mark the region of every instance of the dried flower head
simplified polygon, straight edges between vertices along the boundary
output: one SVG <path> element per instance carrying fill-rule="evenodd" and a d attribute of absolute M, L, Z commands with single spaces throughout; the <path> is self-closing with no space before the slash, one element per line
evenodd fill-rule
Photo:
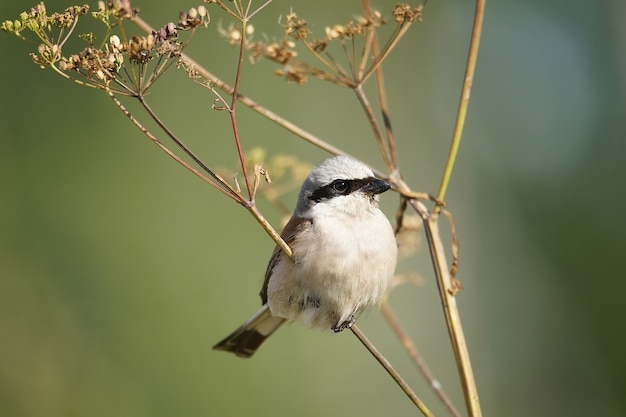
<path fill-rule="evenodd" d="M 93 80 L 106 85 L 113 80 L 121 67 L 123 63 L 123 58 L 121 54 L 93 48 L 88 47 L 78 54 L 74 54 L 67 58 L 63 57 L 59 65 L 59 69 L 66 71 L 75 71 L 85 75 L 89 79 Z"/>
<path fill-rule="evenodd" d="M 50 18 L 53 25 L 59 28 L 69 27 L 74 24 L 77 17 L 87 14 L 89 10 L 89 5 L 84 5 L 82 6 L 75 6 L 67 8 L 64 12 L 60 13 L 54 13 Z"/>
<path fill-rule="evenodd" d="M 285 78 L 288 83 L 294 83 L 300 85 L 306 84 L 308 80 L 307 71 L 302 68 L 287 65 L 280 69 L 275 69 L 274 74 Z"/>
<path fill-rule="evenodd" d="M 138 14 L 139 10 L 138 8 L 133 8 L 130 3 L 130 0 L 113 0 L 111 1 L 98 1 L 98 12 L 94 12 L 94 17 L 108 22 L 109 17 L 113 17 L 117 20 L 128 19 L 134 18 Z"/>
<path fill-rule="evenodd" d="M 365 34 L 367 30 L 376 28 L 386 23 L 386 22 L 378 11 L 373 11 L 369 17 L 361 16 L 357 16 L 355 21 L 349 21 L 345 24 L 338 24 L 325 28 L 326 40 L 330 41 L 338 39 L 351 38 Z"/>
<path fill-rule="evenodd" d="M 188 61 L 181 58 L 181 59 L 178 60 L 177 64 L 177 68 L 181 68 L 186 72 L 187 72 L 189 78 L 193 80 L 197 80 L 201 78 L 202 78 L 199 72 L 196 67 L 196 65 L 191 63 Z"/>
<path fill-rule="evenodd" d="M 207 27 L 210 22 L 210 16 L 205 6 L 202 5 L 197 8 L 192 8 L 187 12 L 180 11 L 179 17 L 178 28 L 182 30 L 186 30 L 195 28 L 201 26 Z"/>
<path fill-rule="evenodd" d="M 406 31 L 406 24 L 421 20 L 422 5 L 415 8 L 402 4 L 394 7 L 393 14 L 397 27 L 386 42 L 380 42 L 386 47 L 376 56 L 372 55 L 374 36 L 369 36 L 387 21 L 379 11 L 369 10 L 361 15 L 357 15 L 346 23 L 329 25 L 324 30 L 324 37 L 316 39 L 310 39 L 311 32 L 307 21 L 299 16 L 292 10 L 280 20 L 284 30 L 283 39 L 278 41 L 269 41 L 245 42 L 245 46 L 249 53 L 252 64 L 266 58 L 282 66 L 273 72 L 287 81 L 301 85 L 307 82 L 308 76 L 330 81 L 341 86 L 354 87 L 361 84 L 376 68 L 394 47 Z M 221 30 L 222 34 L 233 47 L 241 44 L 242 34 L 238 29 L 231 26 L 228 30 Z M 302 45 L 311 55 L 315 63 L 306 62 L 298 57 L 296 50 L 297 45 Z M 331 51 L 333 44 L 340 44 L 340 50 L 346 61 L 337 60 L 337 54 Z"/>
<path fill-rule="evenodd" d="M 48 17 L 45 5 L 43 1 L 26 12 L 21 12 L 19 20 L 11 21 L 8 20 L 2 23 L 1 29 L 7 32 L 12 33 L 23 39 L 22 31 L 27 29 L 36 34 L 41 39 L 45 40 L 50 48 L 55 42 L 52 40 L 61 39 L 64 37 L 53 37 L 51 33 L 52 27 L 61 29 L 61 36 L 64 29 L 69 28 L 76 24 L 79 17 L 88 13 L 89 9 L 88 5 L 68 7 L 63 13 L 55 13 Z"/>
<path fill-rule="evenodd" d="M 151 34 L 147 36 L 133 36 L 128 43 L 127 53 L 129 58 L 131 62 L 139 64 L 144 64 L 153 58 L 154 49 L 155 41 L 155 36 Z"/>
<path fill-rule="evenodd" d="M 242 27 L 232 24 L 226 28 L 218 27 L 218 32 L 231 46 L 236 47 L 240 46 L 242 39 Z M 247 50 L 252 43 L 252 38 L 251 38 L 254 33 L 255 27 L 251 24 L 247 24 L 245 28 L 245 46 Z"/>
<path fill-rule="evenodd" d="M 294 41 L 284 40 L 279 43 L 273 43 L 266 46 L 264 52 L 265 57 L 271 60 L 280 64 L 286 64 L 293 58 L 297 56 L 297 52 L 292 48 L 296 47 Z"/>
<path fill-rule="evenodd" d="M 298 17 L 296 13 L 290 10 L 290 13 L 285 16 L 286 23 L 285 30 L 285 36 L 292 38 L 296 40 L 301 40 L 305 39 L 309 33 L 307 21 Z"/>
<path fill-rule="evenodd" d="M 202 5 L 180 14 L 178 24 L 169 23 L 147 35 L 127 37 L 124 31 L 119 31 L 120 35 L 110 35 L 108 43 L 97 45 L 96 36 L 92 33 L 78 35 L 79 38 L 85 40 L 88 46 L 78 53 L 64 54 L 63 47 L 74 31 L 78 22 L 79 17 L 89 13 L 89 6 L 73 6 L 60 13 L 48 14 L 43 2 L 27 11 L 23 12 L 18 20 L 3 22 L 2 29 L 24 39 L 22 32 L 26 29 L 35 34 L 40 43 L 36 52 L 30 54 L 33 61 L 42 67 L 52 67 L 58 72 L 84 85 L 100 88 L 107 88 L 117 93 L 129 95 L 142 95 L 169 66 L 180 58 L 184 44 L 178 39 L 180 31 L 208 25 L 209 15 L 206 7 Z M 105 24 L 108 32 L 113 32 L 118 27 L 121 20 L 135 17 L 139 10 L 132 7 L 129 0 L 98 1 L 98 10 L 90 15 Z M 139 66 L 137 69 L 123 68 L 126 66 Z"/>
<path fill-rule="evenodd" d="M 393 12 L 393 15 L 397 23 L 411 22 L 422 22 L 422 17 L 423 5 L 412 7 L 405 3 L 395 5 Z"/>
<path fill-rule="evenodd" d="M 174 23 L 170 22 L 157 31 L 152 31 L 152 35 L 156 40 L 156 42 L 162 43 L 168 41 L 177 39 L 178 35 L 178 29 Z"/>

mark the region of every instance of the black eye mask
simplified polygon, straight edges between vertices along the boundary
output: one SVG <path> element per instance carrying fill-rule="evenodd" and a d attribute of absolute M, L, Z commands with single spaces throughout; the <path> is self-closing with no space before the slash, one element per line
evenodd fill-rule
<path fill-rule="evenodd" d="M 378 181 L 374 176 L 361 179 L 338 179 L 326 185 L 315 190 L 308 198 L 316 203 L 325 200 L 335 197 L 348 195 Z"/>

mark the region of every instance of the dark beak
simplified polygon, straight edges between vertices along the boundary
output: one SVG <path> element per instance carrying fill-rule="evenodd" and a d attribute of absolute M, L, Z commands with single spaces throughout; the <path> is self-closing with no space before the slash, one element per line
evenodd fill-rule
<path fill-rule="evenodd" d="M 363 187 L 359 190 L 364 193 L 373 195 L 382 193 L 392 188 L 391 184 L 386 181 L 377 178 L 371 177 Z"/>

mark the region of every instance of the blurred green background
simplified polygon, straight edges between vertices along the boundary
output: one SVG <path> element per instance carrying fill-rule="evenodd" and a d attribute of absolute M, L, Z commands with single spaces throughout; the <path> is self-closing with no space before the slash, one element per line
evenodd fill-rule
<path fill-rule="evenodd" d="M 273 245 L 248 214 L 172 162 L 137 131 L 103 94 L 73 84 L 32 64 L 27 53 L 36 48 L 2 32 L 0 148 L 0 415 L 13 417 L 66 416 L 225 416 L 416 415 L 414 408 L 349 332 L 339 335 L 311 332 L 296 324 L 282 329 L 249 361 L 210 348 L 257 310 L 265 265 Z M 501 1 L 488 2 L 482 46 L 464 140 L 447 202 L 456 219 L 461 242 L 461 279 L 465 288 L 459 301 L 485 416 L 626 416 L 626 314 L 624 269 L 626 181 L 626 4 L 622 1 Z M 451 136 L 474 5 L 458 1 L 428 3 L 423 23 L 412 28 L 385 66 L 391 113 L 405 179 L 416 189 L 435 193 Z M 382 168 L 365 120 L 351 92 L 314 80 L 304 87 L 288 85 L 272 74 L 272 64 L 245 67 L 242 92 L 328 141 Z M 172 70 L 149 98 L 170 126 L 213 165 L 236 170 L 236 158 L 226 113 L 210 111 L 212 96 Z M 442 384 L 460 408 L 464 408 L 430 268 L 423 245 L 417 257 L 400 263 L 399 271 L 416 271 L 424 277 L 423 287 L 405 286 L 391 294 L 390 300 Z M 274 2 L 254 20 L 257 35 L 279 36 L 278 16 L 293 7 L 321 37 L 325 25 L 345 22 L 359 11 L 359 1 L 279 2 Z M 244 147 L 263 146 L 269 156 L 287 152 L 315 165 L 327 156 L 242 107 L 239 116 Z M 446 415 L 377 311 L 372 311 L 358 323 L 438 415 Z M 218 75 L 231 82 L 237 53 L 216 36 L 216 26 L 230 22 L 212 9 L 213 25 L 194 39 L 189 51 Z M 144 18 L 156 27 L 177 18 L 178 11 L 198 4 L 181 2 L 158 6 L 136 0 Z M 7 0 L 0 3 L 0 20 L 13 19 L 33 3 Z M 276 226 L 282 215 L 262 200 L 258 204 Z M 398 198 L 386 193 L 382 206 L 391 218 Z M 47 1 L 49 11 L 65 9 L 71 2 Z M 393 1 L 371 2 L 388 14 Z M 283 200 L 292 208 L 294 192 Z"/>

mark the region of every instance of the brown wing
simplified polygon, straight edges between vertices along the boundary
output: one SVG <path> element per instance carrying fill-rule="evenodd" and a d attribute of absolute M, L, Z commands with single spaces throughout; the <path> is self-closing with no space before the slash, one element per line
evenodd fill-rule
<path fill-rule="evenodd" d="M 311 219 L 302 218 L 293 215 L 283 229 L 280 235 L 293 250 L 293 244 L 299 234 L 308 229 L 312 223 Z M 278 244 L 274 250 L 267 267 L 265 275 L 265 279 L 260 294 L 263 304 L 267 304 L 267 290 L 270 278 L 274 268 L 280 259 L 284 255 Z"/>

